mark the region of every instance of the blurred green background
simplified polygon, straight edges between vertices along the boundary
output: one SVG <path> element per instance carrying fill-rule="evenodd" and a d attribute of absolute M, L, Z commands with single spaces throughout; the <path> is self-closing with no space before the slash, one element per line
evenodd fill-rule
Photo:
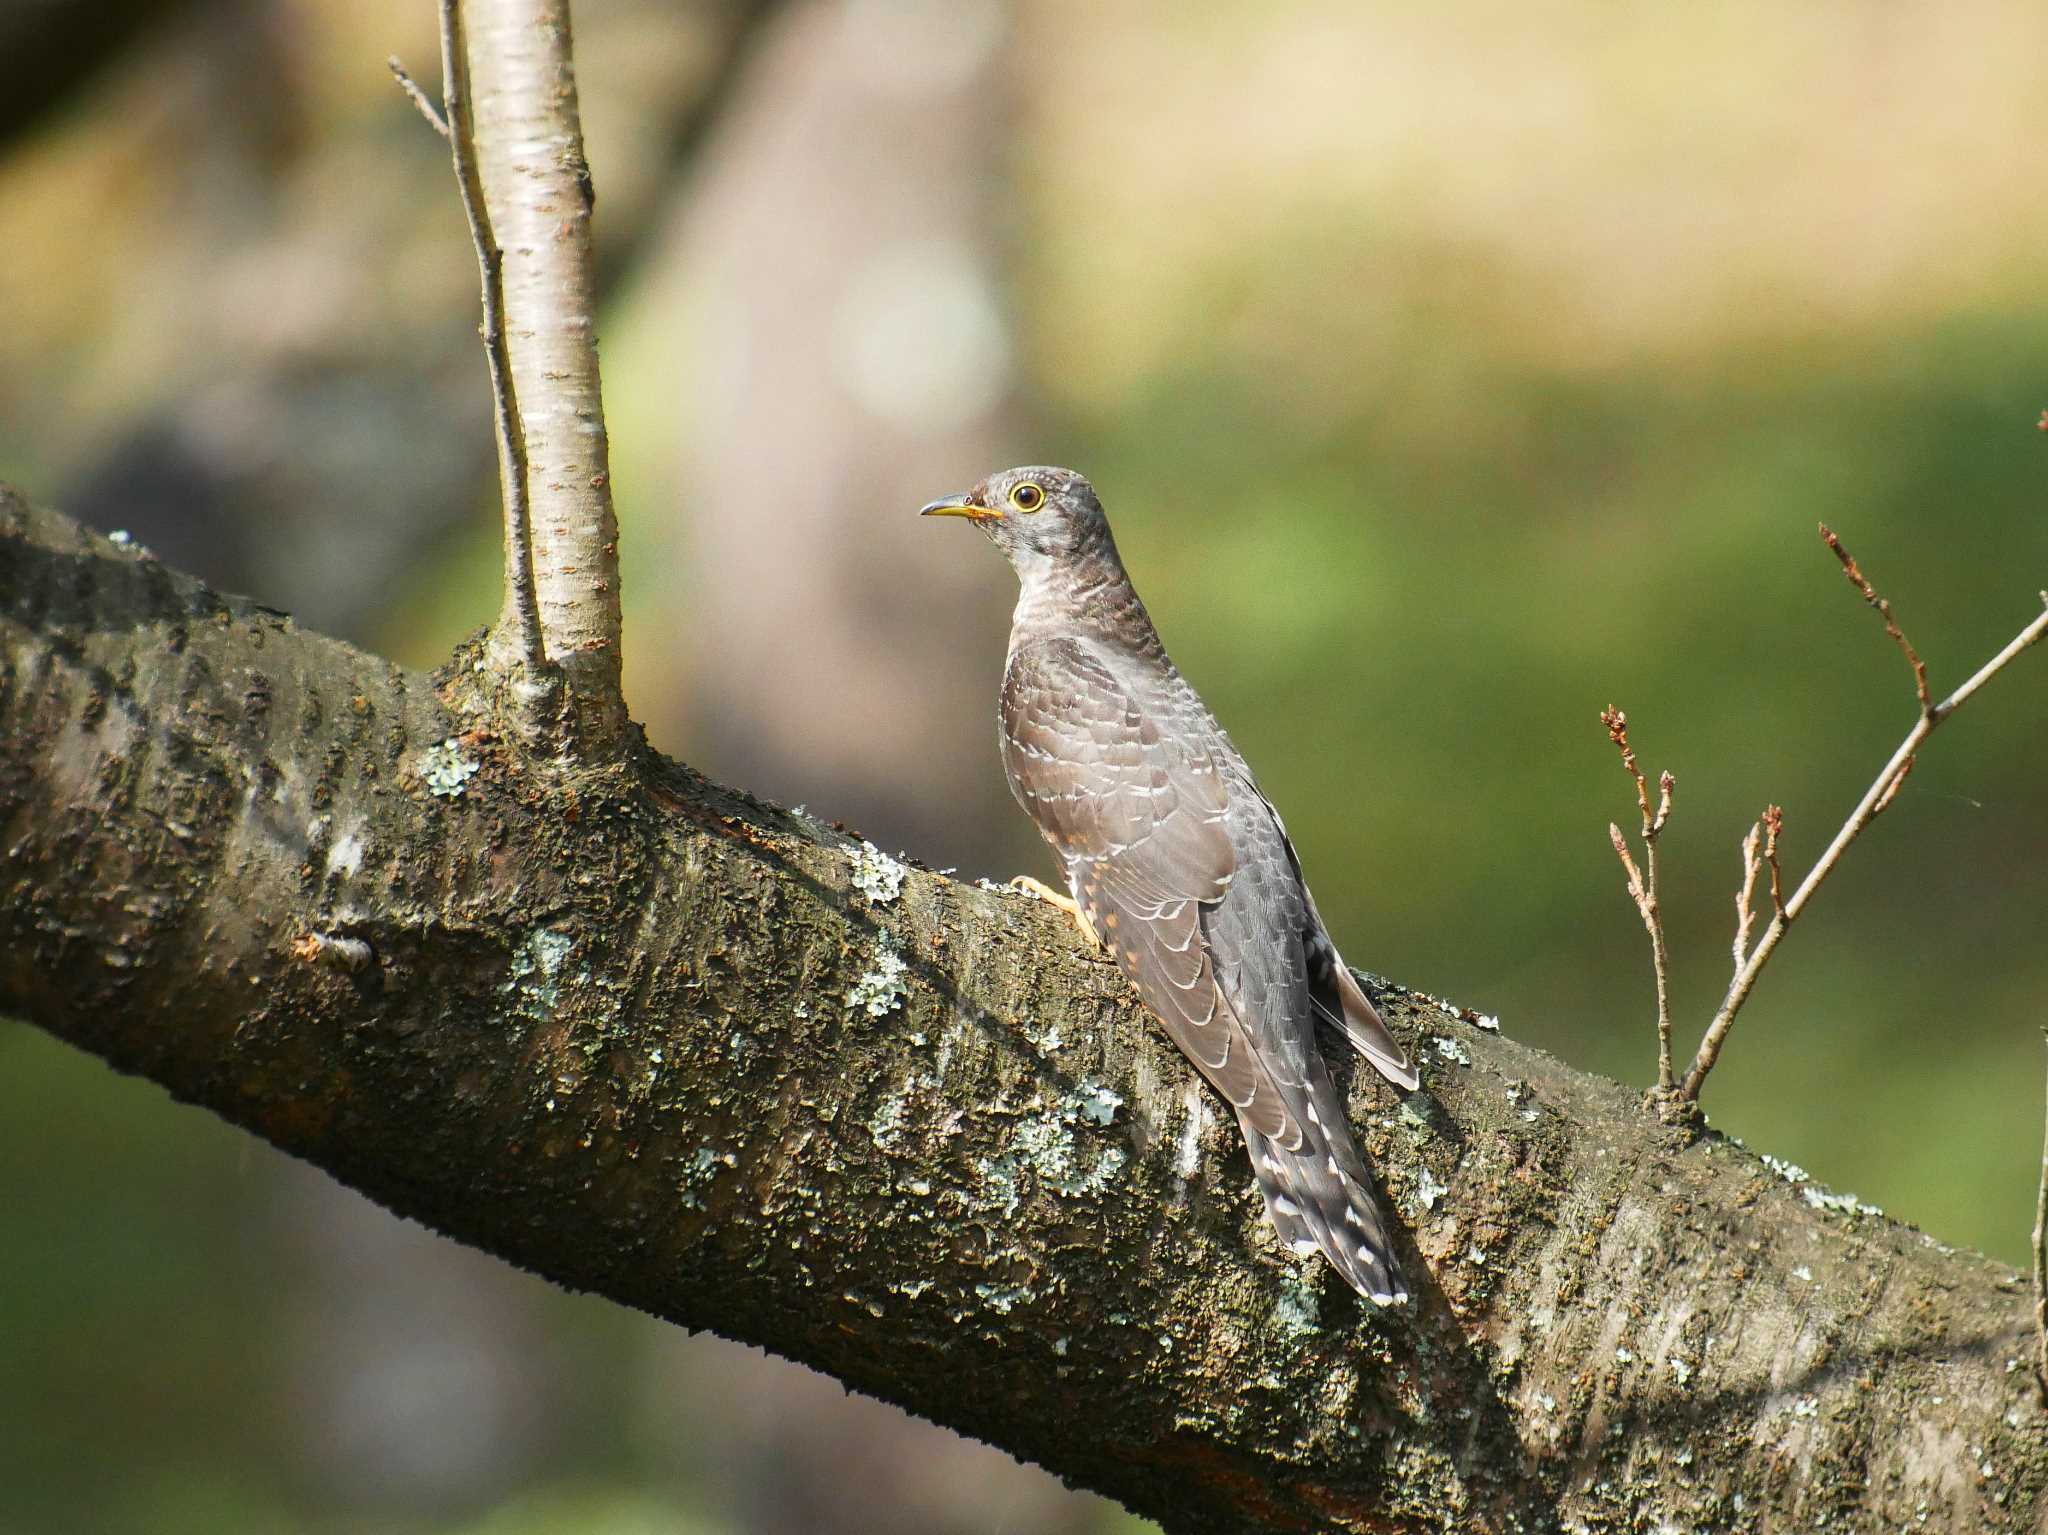
<path fill-rule="evenodd" d="M 1605 836 L 1634 806 L 1597 712 L 1625 706 L 1646 768 L 1679 776 L 1663 848 L 1678 1035 L 1687 1051 L 1726 984 L 1740 837 L 1767 801 L 1785 805 L 1787 873 L 1803 872 L 1913 720 L 1909 676 L 1814 534 L 1825 519 L 1884 590 L 1945 690 L 2035 614 L 2048 574 L 2048 329 L 2039 146 L 2048 140 L 2048 11 L 2016 0 L 1670 8 L 1128 3 L 860 0 L 784 6 L 582 0 L 576 18 L 604 268 L 607 384 L 626 556 L 629 694 L 660 747 L 964 875 L 1048 870 L 1001 787 L 991 725 L 1010 585 L 992 551 L 911 511 L 1011 461 L 1070 462 L 1094 478 L 1165 638 L 1284 808 L 1322 906 L 1354 962 L 1501 1017 L 1506 1032 L 1638 1085 L 1654 1066 L 1648 949 Z M 0 1024 L 0 1531 L 1106 1531 L 1136 1526 L 1108 1506 L 797 1370 L 548 1288 L 387 1217 L 317 1175 L 18 1024 Z M 431 75 L 434 21 L 425 0 L 165 0 L 0 144 L 0 476 L 212 578 L 422 666 L 495 611 L 496 525 L 473 271 L 443 153 L 383 75 L 387 52 Z M 2031 1224 L 2048 1000 L 2048 656 L 2031 655 L 1954 720 L 1773 962 L 1706 1096 L 1714 1123 L 1949 1241 L 2019 1263 Z M 99 37 L 96 6 L 50 0 L 0 29 L 0 54 L 27 64 Z"/>

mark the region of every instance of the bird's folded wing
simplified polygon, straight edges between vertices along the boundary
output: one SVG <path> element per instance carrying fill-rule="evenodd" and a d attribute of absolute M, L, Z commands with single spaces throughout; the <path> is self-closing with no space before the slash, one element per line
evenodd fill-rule
<path fill-rule="evenodd" d="M 1201 928 L 1201 905 L 1221 899 L 1237 867 L 1226 822 L 1230 791 L 1217 763 L 1204 749 L 1165 727 L 1105 661 L 1076 640 L 1055 638 L 1017 651 L 1011 658 L 1002 698 L 1003 758 L 1013 791 L 1062 859 L 1077 901 L 1096 931 L 1179 1047 L 1260 1131 L 1291 1149 L 1302 1133 L 1236 1016 L 1220 998 Z"/>
<path fill-rule="evenodd" d="M 1377 1010 L 1338 956 L 1332 967 L 1332 975 L 1342 1015 L 1331 1020 L 1341 1026 L 1353 1047 L 1382 1077 L 1406 1090 L 1413 1091 L 1419 1087 L 1419 1078 L 1413 1066 L 1378 1014 Z M 1328 1016 L 1330 1010 L 1319 1000 L 1317 1006 Z"/>
<path fill-rule="evenodd" d="M 1341 1028 L 1354 1049 L 1384 1078 L 1409 1092 L 1419 1087 L 1419 1077 L 1411 1063 L 1342 959 L 1302 875 L 1300 861 L 1276 809 L 1266 802 L 1281 833 L 1295 878 L 1302 883 L 1312 930 L 1309 951 L 1312 998 L 1316 1010 L 1332 1025 Z"/>

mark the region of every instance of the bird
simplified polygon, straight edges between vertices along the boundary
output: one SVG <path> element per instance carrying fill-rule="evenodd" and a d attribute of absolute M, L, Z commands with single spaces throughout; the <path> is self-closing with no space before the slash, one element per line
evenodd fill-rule
<path fill-rule="evenodd" d="M 1124 567 L 1099 497 L 1083 475 L 1055 466 L 1025 466 L 993 474 L 965 493 L 929 502 L 920 514 L 970 519 L 1008 559 L 1020 581 L 999 705 L 1000 752 L 1011 791 L 1055 853 L 1069 890 L 1065 897 L 1030 878 L 1012 882 L 1068 910 L 1087 937 L 1106 948 L 1169 1037 L 1235 1111 L 1271 1224 L 1286 1247 L 1304 1258 L 1319 1252 L 1353 1289 L 1382 1307 L 1410 1298 L 1381 1207 L 1315 1033 L 1318 1016 L 1335 1026 L 1382 1077 L 1408 1091 L 1420 1085 L 1415 1071 L 1339 953 L 1309 891 L 1283 821 L 1223 728 L 1173 663 Z"/>

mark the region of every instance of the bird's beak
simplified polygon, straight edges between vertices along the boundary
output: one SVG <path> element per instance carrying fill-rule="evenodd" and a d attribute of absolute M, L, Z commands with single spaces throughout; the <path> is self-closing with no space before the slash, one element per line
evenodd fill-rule
<path fill-rule="evenodd" d="M 971 503 L 966 497 L 957 495 L 936 500 L 922 507 L 920 516 L 955 516 L 964 517 L 977 521 L 1002 520 L 1005 513 Z"/>

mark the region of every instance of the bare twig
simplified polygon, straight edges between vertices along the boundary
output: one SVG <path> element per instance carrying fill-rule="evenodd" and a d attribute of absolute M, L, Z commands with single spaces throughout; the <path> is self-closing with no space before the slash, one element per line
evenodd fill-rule
<path fill-rule="evenodd" d="M 1934 710 L 1934 719 L 1937 724 L 1944 720 L 2015 657 L 2041 639 L 2044 629 L 2048 629 L 2048 613 L 2044 613 L 2023 629 L 1993 658 Z M 2048 589 L 2037 593 L 2044 607 L 2048 609 Z"/>
<path fill-rule="evenodd" d="M 478 163 L 467 54 L 459 0 L 439 0 L 444 117 L 435 124 L 448 140 L 463 208 L 479 264 L 482 314 L 481 329 L 492 388 L 504 521 L 504 601 L 497 630 L 510 644 L 534 683 L 544 671 L 547 659 L 533 573 L 529 465 L 506 337 L 502 250 L 494 238 Z M 401 84 L 426 111 L 426 100 L 395 59 L 391 65 Z"/>
<path fill-rule="evenodd" d="M 2048 1129 L 2044 1129 L 2043 1159 L 2037 1202 L 2036 1222 L 2033 1234 L 2033 1275 L 2035 1295 L 2035 1316 L 2039 1349 L 2037 1373 L 2044 1403 L 2048 1403 Z M 2044 1030 L 2044 1041 L 2048 1041 L 2048 1030 Z"/>
<path fill-rule="evenodd" d="M 1639 767 L 1627 734 L 1627 718 L 1626 713 L 1611 706 L 1601 712 L 1600 721 L 1607 729 L 1611 742 L 1619 749 L 1625 770 L 1629 773 L 1635 785 L 1642 817 L 1646 825 L 1652 820 L 1646 779 Z"/>
<path fill-rule="evenodd" d="M 1618 857 L 1624 867 L 1628 891 L 1640 910 L 1645 907 L 1647 898 L 1642 878 L 1623 834 L 1617 824 L 1610 822 L 1610 837 Z"/>
<path fill-rule="evenodd" d="M 529 474 L 505 336 L 501 250 L 494 240 L 478 168 L 459 0 L 440 0 L 444 111 L 439 111 L 395 55 L 386 61 L 394 78 L 431 127 L 449 143 L 461 199 L 479 265 L 483 319 L 480 326 L 491 380 L 505 527 L 505 601 L 498 628 L 515 640 L 518 656 L 536 675 L 546 665 L 532 574 Z"/>
<path fill-rule="evenodd" d="M 2048 610 L 2021 629 L 2007 645 L 1940 704 L 1923 708 L 1919 719 L 1790 898 L 1779 905 L 1770 925 L 1738 972 L 1704 1036 L 1680 1090 L 1683 1097 L 1696 1100 L 1719 1055 L 1734 1020 L 1789 926 L 1797 919 L 1848 848 L 1890 800 L 1927 737 L 1974 693 L 2048 632 Z M 1917 658 L 1899 635 L 1900 645 L 1915 663 L 1916 681 L 1923 680 Z M 1853 572 L 1854 567 L 1829 533 L 1828 542 Z M 1869 586 L 1857 571 L 1852 578 L 1870 601 Z M 1887 632 L 1897 632 L 1881 599 L 1876 599 L 1887 620 Z M 2048 590 L 2040 598 L 2048 609 Z"/>
<path fill-rule="evenodd" d="M 1894 619 L 1889 604 L 1862 574 L 1856 561 L 1825 523 L 1818 525 L 1821 536 L 1842 565 L 1845 576 L 1869 605 L 1879 613 L 1887 633 L 1900 649 L 1913 670 L 1917 696 L 1923 715 L 1932 708 L 1926 669 L 1923 662 Z"/>
<path fill-rule="evenodd" d="M 1739 974 L 1747 955 L 1748 937 L 1753 925 L 1754 913 L 1751 900 L 1756 879 L 1762 866 L 1758 851 L 1763 829 L 1760 822 L 1753 824 L 1742 845 L 1744 875 L 1737 899 L 1738 922 L 1732 948 L 1735 972 Z"/>
<path fill-rule="evenodd" d="M 1913 769 L 1917 759 L 1909 755 L 1905 760 L 1889 785 L 1872 808 L 1871 815 L 1873 819 L 1887 809 Z"/>
<path fill-rule="evenodd" d="M 1779 806 L 1767 806 L 1760 820 L 1753 824 L 1742 845 L 1743 881 L 1737 896 L 1737 927 L 1732 947 L 1735 974 L 1739 977 L 1748 959 L 1748 940 L 1755 914 L 1752 899 L 1755 883 L 1764 866 L 1768 865 L 1770 872 L 1769 887 L 1774 914 L 1783 917 L 1782 881 L 1778 845 L 1783 826 L 1783 812 Z"/>
<path fill-rule="evenodd" d="M 1674 1084 L 1670 1039 L 1670 1019 L 1668 999 L 1668 958 L 1658 895 L 1657 839 L 1670 816 L 1676 779 L 1668 770 L 1660 774 L 1658 807 L 1652 812 L 1647 784 L 1628 739 L 1626 714 L 1610 706 L 1599 716 L 1636 787 L 1644 848 L 1643 869 L 1639 871 L 1620 828 L 1610 822 L 1611 841 L 1626 873 L 1629 892 L 1638 909 L 1651 940 L 1657 1001 L 1657 1026 L 1659 1050 L 1658 1092 L 1669 1094 Z"/>
<path fill-rule="evenodd" d="M 430 99 L 410 75 L 399 58 L 395 55 L 387 58 L 387 66 L 402 90 L 413 103 L 430 126 L 444 139 L 452 137 L 447 123 Z"/>
<path fill-rule="evenodd" d="M 1776 805 L 1769 805 L 1763 813 L 1762 822 L 1765 832 L 1764 858 L 1770 868 L 1770 891 L 1774 913 L 1783 918 L 1785 907 L 1782 891 L 1782 874 L 1779 851 L 1779 841 L 1783 830 L 1784 818 L 1782 808 Z"/>

